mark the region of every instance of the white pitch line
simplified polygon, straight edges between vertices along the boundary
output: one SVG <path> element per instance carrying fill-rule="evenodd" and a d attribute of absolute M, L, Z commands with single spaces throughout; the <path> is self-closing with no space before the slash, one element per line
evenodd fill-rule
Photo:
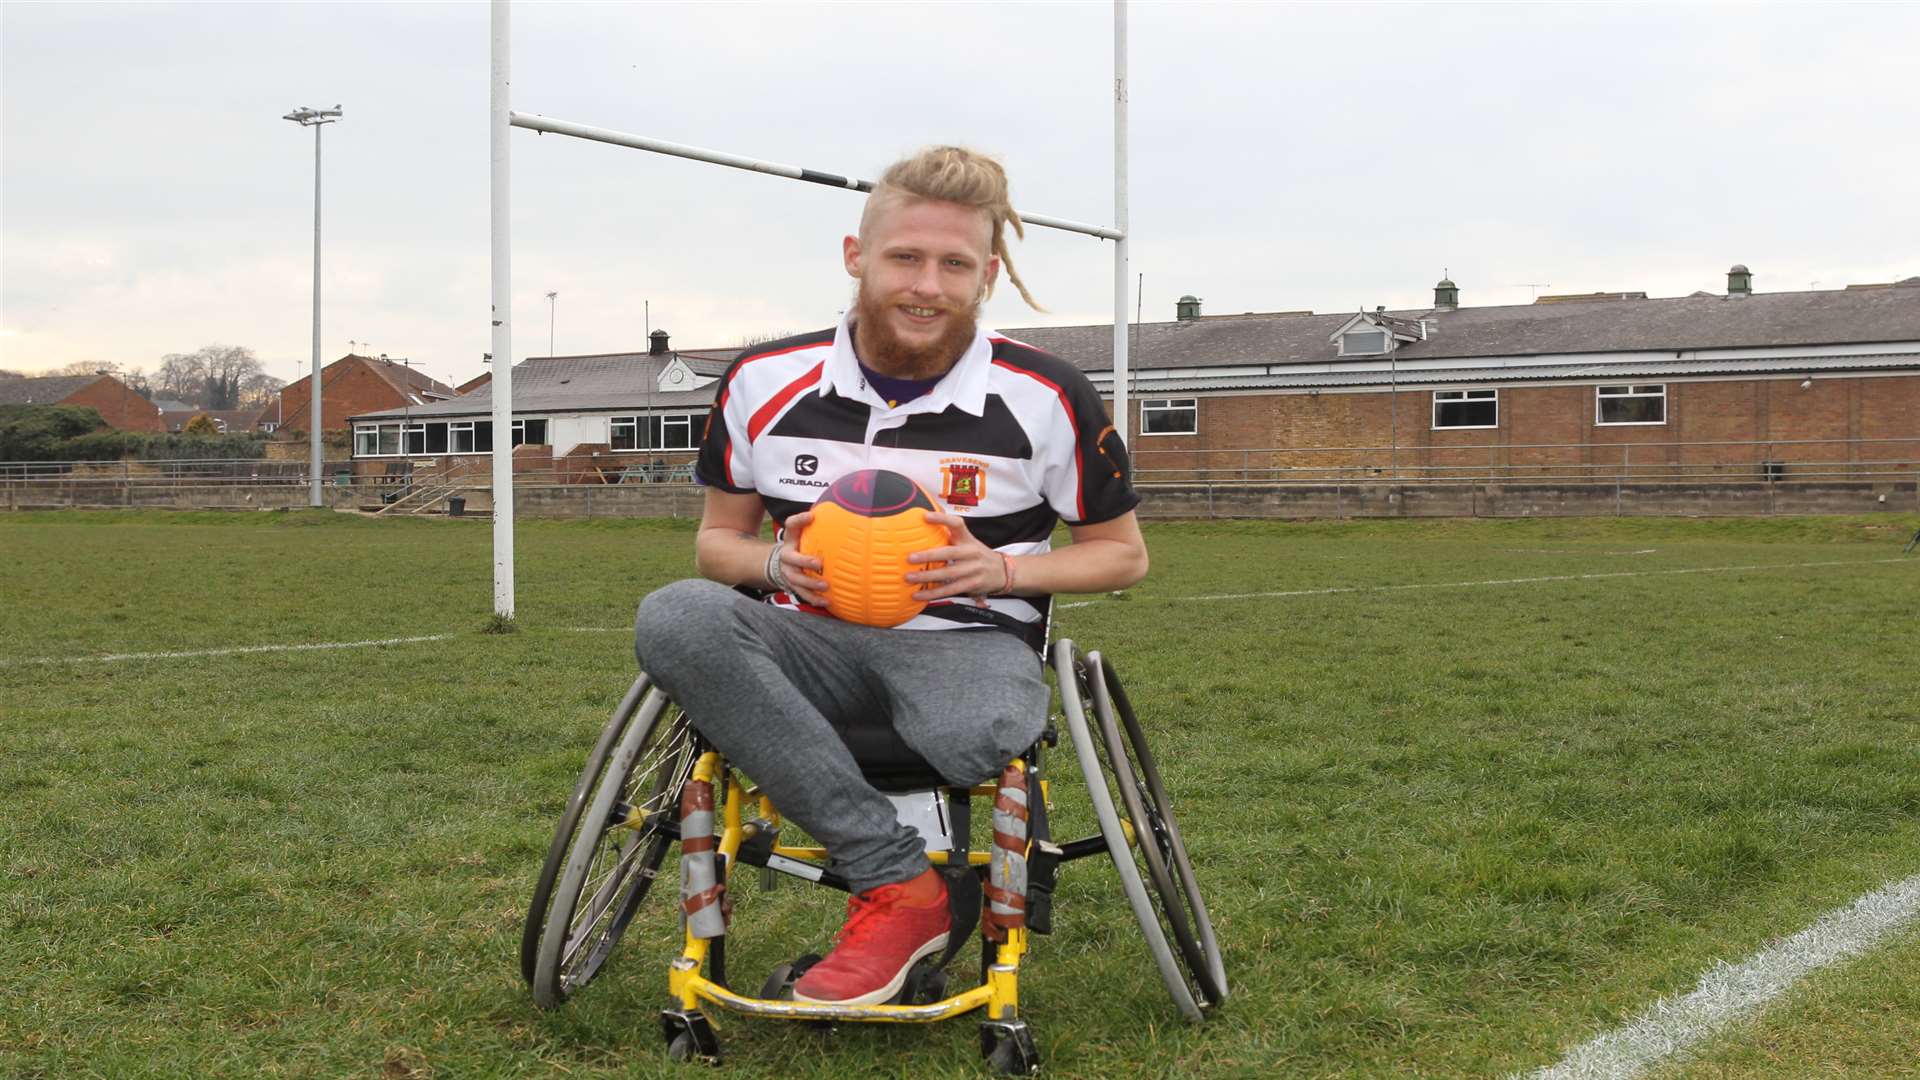
<path fill-rule="evenodd" d="M 163 652 L 109 654 L 90 656 L 44 657 L 0 661 L 0 666 L 94 662 L 191 658 L 260 653 L 346 649 L 438 641 L 452 638 L 453 634 L 435 634 L 371 640 L 250 646 Z"/>
<path fill-rule="evenodd" d="M 1691 1047 L 1756 1011 L 1813 972 L 1864 953 L 1920 915 L 1920 874 L 1869 893 L 1847 907 L 1829 912 L 1802 931 L 1734 965 L 1719 964 L 1689 993 L 1675 1000 L 1662 999 L 1625 1026 L 1602 1035 L 1572 1050 L 1558 1064 L 1514 1077 L 1529 1080 L 1629 1080 L 1662 1059 L 1686 1053 Z"/>
<path fill-rule="evenodd" d="M 1795 563 L 1609 572 L 1453 582 L 1336 587 L 1313 589 L 1165 597 L 1137 596 L 1135 601 L 1189 602 L 1281 598 L 1328 595 L 1545 583 L 1650 576 L 1842 566 L 1872 565 L 1905 561 L 1899 557 L 1873 560 L 1841 560 Z M 1059 604 L 1060 609 L 1081 608 L 1107 602 L 1098 599 Z"/>

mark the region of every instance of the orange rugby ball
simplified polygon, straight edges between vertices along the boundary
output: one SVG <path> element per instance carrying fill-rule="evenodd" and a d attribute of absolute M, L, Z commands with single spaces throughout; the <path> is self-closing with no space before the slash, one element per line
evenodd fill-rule
<path fill-rule="evenodd" d="M 911 596 L 923 586 L 904 580 L 906 573 L 945 565 L 941 563 L 910 564 L 907 555 L 947 545 L 950 539 L 948 528 L 926 521 L 926 514 L 943 509 L 930 493 L 905 476 L 888 470 L 868 469 L 841 476 L 822 495 L 812 509 L 813 519 L 800 533 L 799 551 L 822 560 L 828 610 L 841 619 L 869 626 L 894 628 L 920 613 L 926 603 Z"/>

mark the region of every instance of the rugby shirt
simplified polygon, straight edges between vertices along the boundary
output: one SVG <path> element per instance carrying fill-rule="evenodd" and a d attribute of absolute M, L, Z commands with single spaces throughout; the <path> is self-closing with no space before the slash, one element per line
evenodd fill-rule
<path fill-rule="evenodd" d="M 1126 450 L 1091 382 L 1070 363 L 1014 340 L 979 329 L 961 358 L 929 393 L 891 408 L 867 382 L 854 353 L 849 322 L 845 316 L 836 327 L 754 347 L 736 358 L 719 382 L 703 433 L 695 475 L 700 482 L 728 492 L 758 494 L 777 524 L 809 508 L 832 481 L 854 470 L 879 467 L 906 475 L 935 495 L 981 542 L 1011 556 L 1046 552 L 1056 523 L 1093 524 L 1120 517 L 1138 506 Z M 934 602 L 901 628 L 928 630 L 992 627 L 1015 632 L 1039 646 L 1050 597 L 994 596 L 982 602 L 965 596 Z M 784 592 L 767 598 L 780 607 L 818 611 Z"/>

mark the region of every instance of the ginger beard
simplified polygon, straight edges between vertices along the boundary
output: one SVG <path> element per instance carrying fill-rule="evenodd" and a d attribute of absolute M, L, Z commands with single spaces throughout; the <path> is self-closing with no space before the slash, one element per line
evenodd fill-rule
<path fill-rule="evenodd" d="M 965 311 L 948 304 L 906 296 L 890 299 L 871 295 L 866 278 L 857 281 L 854 326 L 858 355 L 867 365 L 882 374 L 902 379 L 930 379 L 942 376 L 950 369 L 974 338 L 983 299 L 977 300 Z M 894 308 L 901 304 L 936 309 L 949 315 L 940 336 L 929 344 L 917 344 L 906 341 L 897 334 L 889 318 Z"/>

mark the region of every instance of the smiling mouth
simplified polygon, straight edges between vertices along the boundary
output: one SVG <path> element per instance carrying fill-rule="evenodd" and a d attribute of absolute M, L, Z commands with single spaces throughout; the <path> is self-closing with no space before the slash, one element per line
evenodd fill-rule
<path fill-rule="evenodd" d="M 941 309 L 937 308 L 901 305 L 899 309 L 916 318 L 931 318 L 941 313 Z"/>

